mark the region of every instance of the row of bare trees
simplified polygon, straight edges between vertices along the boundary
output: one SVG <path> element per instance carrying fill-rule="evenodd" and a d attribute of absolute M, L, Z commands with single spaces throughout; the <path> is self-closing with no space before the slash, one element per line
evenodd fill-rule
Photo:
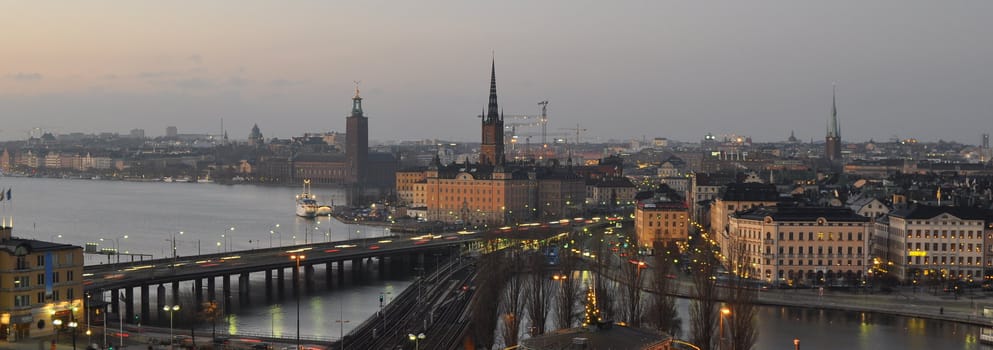
<path fill-rule="evenodd" d="M 548 272 L 543 247 L 526 251 L 523 244 L 517 244 L 503 250 L 482 256 L 478 263 L 477 295 L 472 306 L 472 322 L 473 338 L 478 348 L 490 349 L 498 340 L 494 338 L 499 329 L 504 347 L 518 345 L 522 322 L 526 316 L 530 335 L 534 336 L 548 331 L 552 314 L 555 329 L 575 327 L 581 322 L 581 294 L 590 287 L 595 289 L 597 306 L 604 320 L 623 321 L 634 327 L 649 327 L 662 333 L 677 336 L 681 333 L 681 323 L 676 306 L 679 272 L 677 268 L 681 255 L 675 247 L 658 247 L 653 257 L 638 256 L 635 246 L 619 251 L 628 258 L 616 259 L 609 243 L 598 233 L 587 240 L 587 247 L 594 257 L 588 261 L 588 270 L 593 273 L 592 286 L 585 286 L 577 275 L 583 270 L 581 258 L 563 249 L 556 272 Z M 757 340 L 756 313 L 757 291 L 747 286 L 745 278 L 733 278 L 720 286 L 716 277 L 722 262 L 712 246 L 700 246 L 693 249 L 690 276 L 689 340 L 704 350 L 751 350 Z M 747 266 L 744 242 L 728 248 L 725 263 Z M 722 313 L 721 300 L 728 311 Z"/>

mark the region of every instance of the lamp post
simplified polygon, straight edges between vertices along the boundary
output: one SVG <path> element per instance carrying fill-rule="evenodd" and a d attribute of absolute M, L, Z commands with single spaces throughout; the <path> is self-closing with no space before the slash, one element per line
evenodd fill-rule
<path fill-rule="evenodd" d="M 58 343 L 58 336 L 60 331 L 60 327 L 63 323 L 61 319 L 56 318 L 51 322 L 54 326 L 53 331 L 54 329 L 55 337 L 53 341 L 53 347 L 54 349 L 54 345 Z"/>
<path fill-rule="evenodd" d="M 345 350 L 345 342 L 343 336 L 343 328 L 344 324 L 350 321 L 343 318 L 343 307 L 339 298 L 339 319 L 334 322 L 339 323 L 339 338 L 341 350 Z"/>
<path fill-rule="evenodd" d="M 75 321 L 70 321 L 68 325 L 69 328 L 72 336 L 72 340 L 73 350 L 76 350 L 76 330 L 79 324 Z"/>
<path fill-rule="evenodd" d="M 408 334 L 408 338 L 409 340 L 414 342 L 415 344 L 415 350 L 419 350 L 419 342 L 420 340 L 424 340 L 426 338 L 425 334 L 421 333 L 415 335 L 411 333 L 412 334 Z"/>
<path fill-rule="evenodd" d="M 300 308 L 299 275 L 300 261 L 305 259 L 305 255 L 291 255 L 290 258 L 295 261 L 297 272 L 297 277 L 294 281 L 294 287 L 296 303 L 296 346 L 298 350 L 299 350 L 301 346 L 300 337 Z"/>
<path fill-rule="evenodd" d="M 172 240 L 171 238 L 172 244 L 172 250 L 174 261 L 178 258 L 176 239 L 177 239 L 175 231 L 172 235 Z M 184 231 L 179 231 L 179 235 L 184 235 Z"/>
<path fill-rule="evenodd" d="M 280 224 L 275 224 L 273 228 L 273 229 L 270 230 L 270 234 L 269 241 L 270 249 L 272 246 L 272 236 L 274 235 L 278 235 L 279 237 L 279 246 L 282 246 L 282 242 L 281 235 L 278 231 L 279 227 L 280 229 Z"/>
<path fill-rule="evenodd" d="M 800 340 L 798 338 L 794 338 L 793 343 L 795 347 L 795 350 L 799 350 L 799 348 Z"/>
<path fill-rule="evenodd" d="M 717 349 L 719 350 L 723 349 L 724 338 L 723 327 L 723 320 L 725 316 L 729 316 L 731 314 L 731 310 L 725 306 L 720 309 L 719 320 L 719 341 Z"/>
<path fill-rule="evenodd" d="M 174 335 L 173 320 L 174 312 L 180 310 L 180 305 L 171 305 L 173 306 L 167 305 L 163 306 L 163 310 L 169 312 L 170 318 L 170 338 L 169 343 L 171 346 L 174 342 Z"/>
<path fill-rule="evenodd" d="M 115 237 L 113 241 L 114 243 L 114 253 L 117 257 L 117 263 L 120 263 L 120 240 L 121 238 L 126 239 L 130 237 L 128 235 L 124 235 L 119 237 Z M 105 241 L 105 239 L 100 237 L 100 241 Z M 109 262 L 109 255 L 108 257 L 108 264 Z"/>

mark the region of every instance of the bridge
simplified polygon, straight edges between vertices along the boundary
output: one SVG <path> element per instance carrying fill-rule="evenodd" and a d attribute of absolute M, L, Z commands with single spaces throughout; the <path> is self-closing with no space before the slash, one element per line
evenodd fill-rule
<path fill-rule="evenodd" d="M 460 257 L 476 252 L 497 247 L 503 239 L 525 239 L 546 238 L 567 228 L 568 224 L 554 225 L 549 224 L 508 227 L 486 231 L 448 233 L 435 235 L 382 237 L 318 243 L 193 256 L 168 258 L 113 264 L 92 265 L 84 267 L 84 291 L 100 302 L 109 293 L 112 312 L 127 320 L 134 320 L 136 306 L 142 324 L 148 324 L 152 318 L 151 288 L 155 287 L 156 304 L 155 311 L 162 317 L 161 305 L 180 304 L 180 283 L 192 283 L 192 291 L 198 306 L 206 300 L 221 301 L 225 314 L 230 313 L 234 298 L 231 276 L 237 276 L 237 302 L 244 304 L 250 300 L 250 293 L 265 293 L 267 300 L 275 293 L 282 295 L 285 284 L 285 270 L 290 269 L 292 293 L 299 293 L 301 288 L 311 289 L 315 280 L 315 269 L 323 269 L 326 281 L 330 287 L 334 274 L 341 281 L 345 278 L 346 265 L 353 279 L 358 279 L 365 266 L 378 263 L 380 274 L 387 269 L 412 271 L 425 268 L 425 256 L 435 256 L 434 267 L 435 272 L 453 273 L 457 271 L 464 276 L 464 266 L 452 262 L 440 268 L 441 258 Z M 250 278 L 255 274 L 264 274 L 264 291 L 250 288 Z M 415 285 L 420 289 L 422 281 L 440 278 L 436 276 L 415 280 Z M 221 280 L 221 299 L 217 298 L 217 279 Z M 87 299 L 88 313 L 97 304 Z M 303 256 L 302 260 L 294 260 L 292 256 Z"/>

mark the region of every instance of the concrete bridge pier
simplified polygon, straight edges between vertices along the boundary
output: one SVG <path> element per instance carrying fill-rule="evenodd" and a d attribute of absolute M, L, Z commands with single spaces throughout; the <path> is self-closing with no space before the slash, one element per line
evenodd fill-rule
<path fill-rule="evenodd" d="M 197 278 L 193 280 L 194 285 L 193 290 L 195 297 L 197 308 L 197 310 L 200 310 L 200 306 L 203 302 L 203 294 L 202 290 L 203 286 L 202 280 L 201 278 Z"/>
<path fill-rule="evenodd" d="M 179 281 L 174 281 L 172 284 L 172 294 L 171 292 L 172 300 L 172 305 L 176 305 L 179 304 L 180 300 L 179 289 L 180 286 Z"/>
<path fill-rule="evenodd" d="M 278 294 L 279 296 L 283 296 L 285 288 L 284 278 L 285 280 L 284 268 L 279 268 L 275 271 L 277 271 L 277 286 Z"/>
<path fill-rule="evenodd" d="M 308 291 L 312 290 L 313 286 L 313 284 L 314 266 L 312 264 L 308 264 L 303 266 L 304 270 L 305 280 L 305 284 L 307 291 Z"/>
<path fill-rule="evenodd" d="M 338 278 L 339 286 L 343 284 L 344 282 L 344 266 L 345 260 L 341 260 L 337 262 L 337 274 Z"/>
<path fill-rule="evenodd" d="M 148 324 L 151 318 L 150 313 L 150 298 L 149 285 L 145 284 L 146 285 L 141 285 L 140 290 L 141 297 L 140 306 L 141 322 L 144 324 Z"/>
<path fill-rule="evenodd" d="M 216 301 L 216 286 L 215 277 L 217 276 L 210 276 L 208 277 L 207 278 L 207 288 L 208 300 L 211 301 Z"/>
<path fill-rule="evenodd" d="M 272 280 L 273 276 L 272 271 L 271 269 L 266 269 L 264 273 L 265 273 L 265 278 L 264 276 L 265 284 L 265 288 L 266 290 L 265 293 L 267 301 L 272 299 L 272 291 L 273 285 Z"/>
<path fill-rule="evenodd" d="M 250 302 L 249 273 L 241 273 L 239 277 L 239 303 L 242 305 L 246 305 Z"/>
<path fill-rule="evenodd" d="M 360 259 L 353 259 L 351 268 L 352 272 L 352 281 L 360 281 L 362 276 L 363 264 L 363 259 L 359 258 Z"/>
<path fill-rule="evenodd" d="M 129 287 L 125 289 L 125 316 L 124 316 L 126 320 L 134 320 L 134 292 L 133 287 Z"/>
<path fill-rule="evenodd" d="M 110 290 L 111 296 L 111 306 L 112 312 L 116 314 L 120 312 L 120 303 L 119 290 L 115 289 Z"/>
<path fill-rule="evenodd" d="M 232 297 L 231 288 L 231 275 L 222 275 L 222 293 L 224 300 L 224 310 L 225 314 L 230 314 L 232 310 L 231 309 L 231 301 Z"/>
<path fill-rule="evenodd" d="M 157 315 L 157 319 L 162 319 L 164 315 L 164 310 L 162 310 L 163 306 L 167 306 L 166 299 L 166 292 L 164 284 L 160 284 L 157 288 L 157 303 L 155 308 Z"/>

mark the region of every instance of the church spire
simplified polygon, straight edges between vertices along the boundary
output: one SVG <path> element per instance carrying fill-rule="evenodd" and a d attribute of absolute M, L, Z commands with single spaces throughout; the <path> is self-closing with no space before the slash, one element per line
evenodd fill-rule
<path fill-rule="evenodd" d="M 495 74 L 495 57 L 492 62 L 491 69 L 491 77 L 489 95 L 489 100 L 486 117 L 486 121 L 491 121 L 499 119 L 499 115 L 497 97 L 496 83 Z"/>
<path fill-rule="evenodd" d="M 831 115 L 828 121 L 827 130 L 827 137 L 840 138 L 840 129 L 837 117 L 836 96 L 835 90 L 835 86 L 833 84 L 832 89 L 832 104 Z"/>

